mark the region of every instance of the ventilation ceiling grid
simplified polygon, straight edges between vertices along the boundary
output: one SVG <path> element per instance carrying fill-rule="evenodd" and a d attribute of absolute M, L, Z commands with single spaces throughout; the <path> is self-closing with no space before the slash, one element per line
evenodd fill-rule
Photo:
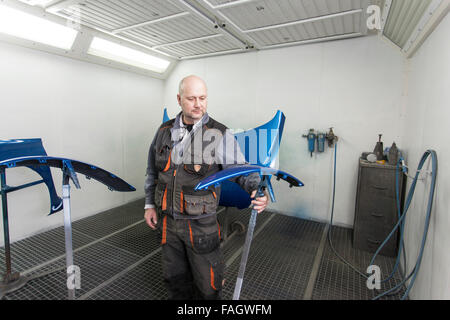
<path fill-rule="evenodd" d="M 433 19 L 435 19 L 439 12 L 442 12 L 442 6 L 449 2 L 445 0 L 386 0 L 385 9 L 389 11 L 383 31 L 383 36 L 401 49 L 406 54 L 413 46 L 417 46 L 417 43 L 423 41 L 426 36 L 421 35 Z"/>

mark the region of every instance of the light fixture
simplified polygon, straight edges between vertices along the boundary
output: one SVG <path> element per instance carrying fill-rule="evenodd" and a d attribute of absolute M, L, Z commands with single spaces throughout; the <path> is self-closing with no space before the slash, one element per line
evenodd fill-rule
<path fill-rule="evenodd" d="M 44 8 L 54 0 L 20 0 L 20 1 L 25 3 L 29 5 L 35 6 L 39 6 Z"/>
<path fill-rule="evenodd" d="M 153 71 L 159 73 L 164 73 L 170 64 L 170 61 L 165 60 L 131 48 L 109 41 L 96 37 L 94 37 L 88 52 L 88 54 L 104 58 L 118 62 Z"/>
<path fill-rule="evenodd" d="M 67 27 L 39 17 L 11 8 L 0 4 L 0 33 L 3 33 L 17 37 L 37 42 L 59 48 L 69 50 L 72 46 L 77 34 L 76 30 Z"/>

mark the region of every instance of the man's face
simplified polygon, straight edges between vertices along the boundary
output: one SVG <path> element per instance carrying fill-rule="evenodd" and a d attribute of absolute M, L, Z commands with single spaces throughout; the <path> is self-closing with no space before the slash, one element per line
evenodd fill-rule
<path fill-rule="evenodd" d="M 189 78 L 185 80 L 182 93 L 177 95 L 178 102 L 182 109 L 184 117 L 184 121 L 189 124 L 192 124 L 196 122 L 201 119 L 206 112 L 207 108 L 207 89 L 205 83 L 201 79 L 195 78 Z"/>

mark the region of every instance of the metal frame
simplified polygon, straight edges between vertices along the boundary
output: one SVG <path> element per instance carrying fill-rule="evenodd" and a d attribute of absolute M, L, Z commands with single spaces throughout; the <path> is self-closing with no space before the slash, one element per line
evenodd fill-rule
<path fill-rule="evenodd" d="M 197 0 L 200 2 L 207 5 L 213 13 L 215 15 L 221 18 L 222 19 L 229 25 L 238 32 L 239 36 L 247 42 L 247 46 L 251 49 L 260 49 L 260 47 L 255 40 L 246 34 L 245 34 L 243 30 L 224 14 L 220 12 L 220 8 L 224 8 L 225 7 L 214 6 L 209 2 L 206 0 Z M 240 5 L 246 3 L 256 1 L 254 0 L 239 0 L 228 4 L 228 7 Z"/>
<path fill-rule="evenodd" d="M 180 4 L 181 4 L 185 7 L 187 11 L 194 14 L 202 19 L 207 22 L 211 24 L 216 28 L 218 32 L 224 35 L 241 48 L 244 49 L 247 45 L 244 41 L 239 38 L 238 38 L 231 33 L 220 25 L 221 24 L 217 21 L 212 20 L 186 0 L 178 0 Z"/>

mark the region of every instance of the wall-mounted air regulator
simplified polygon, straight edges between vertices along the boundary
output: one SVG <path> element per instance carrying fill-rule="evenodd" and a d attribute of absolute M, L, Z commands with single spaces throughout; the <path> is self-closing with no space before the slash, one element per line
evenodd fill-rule
<path fill-rule="evenodd" d="M 314 129 L 310 129 L 308 134 L 307 135 L 303 135 L 304 138 L 307 138 L 308 142 L 308 149 L 311 154 L 311 158 L 313 155 L 314 150 L 315 152 L 315 145 L 316 135 L 314 131 Z"/>
<path fill-rule="evenodd" d="M 331 148 L 333 147 L 334 143 L 338 141 L 338 137 L 334 134 L 332 126 L 327 134 L 326 133 L 326 138 L 328 142 L 328 146 Z"/>
<path fill-rule="evenodd" d="M 328 141 L 328 146 L 331 148 L 338 139 L 338 137 L 334 134 L 333 129 L 331 127 L 328 133 L 318 132 L 316 133 L 314 129 L 310 129 L 308 134 L 306 135 L 302 135 L 302 137 L 307 138 L 308 142 L 308 150 L 310 153 L 312 158 L 314 151 L 315 153 L 315 147 L 316 141 L 317 139 L 317 150 L 320 154 L 321 153 L 325 151 L 325 141 Z"/>

